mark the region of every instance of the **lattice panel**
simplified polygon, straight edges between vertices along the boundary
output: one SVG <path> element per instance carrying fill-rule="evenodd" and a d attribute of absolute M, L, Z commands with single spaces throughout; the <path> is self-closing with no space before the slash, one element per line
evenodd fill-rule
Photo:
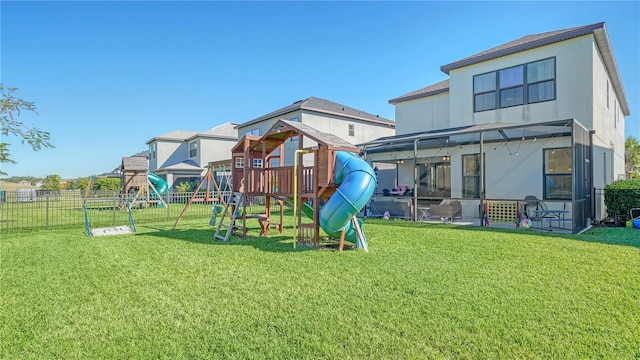
<path fill-rule="evenodd" d="M 488 216 L 490 221 L 501 222 L 513 222 L 517 215 L 517 203 L 512 202 L 487 201 Z"/>

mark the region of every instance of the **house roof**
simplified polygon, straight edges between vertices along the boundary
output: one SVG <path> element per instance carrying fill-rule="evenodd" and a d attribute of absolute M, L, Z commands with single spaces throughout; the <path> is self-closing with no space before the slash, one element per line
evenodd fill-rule
<path fill-rule="evenodd" d="M 184 141 L 188 138 L 193 136 L 197 134 L 196 132 L 187 130 L 176 130 L 154 137 L 147 141 L 146 144 L 150 144 L 154 141 L 160 140 L 173 141 Z"/>
<path fill-rule="evenodd" d="M 395 98 L 388 101 L 391 104 L 395 104 L 399 102 L 430 96 L 449 91 L 449 79 L 442 81 L 426 87 Z"/>
<path fill-rule="evenodd" d="M 228 139 L 237 140 L 237 127 L 238 123 L 228 122 L 195 134 L 185 139 L 187 141 L 189 141 L 199 137 L 213 138 Z"/>
<path fill-rule="evenodd" d="M 314 97 L 310 97 L 305 99 L 297 101 L 289 105 L 259 117 L 241 124 L 236 128 L 249 126 L 262 121 L 277 117 L 299 110 L 307 110 L 326 114 L 342 116 L 358 120 L 395 127 L 395 123 L 391 120 L 343 105 L 325 99 Z"/>
<path fill-rule="evenodd" d="M 189 171 L 200 172 L 204 169 L 200 167 L 194 161 L 189 159 L 190 160 L 185 160 L 181 162 L 169 165 L 156 170 L 155 172 L 163 172 L 184 171 Z"/>
<path fill-rule="evenodd" d="M 136 153 L 136 154 L 130 156 L 135 157 L 143 157 L 148 159 L 149 157 L 149 151 L 147 150 Z"/>
<path fill-rule="evenodd" d="M 620 104 L 625 115 L 629 115 L 629 109 L 628 104 L 612 49 L 604 22 L 536 34 L 528 35 L 454 62 L 441 66 L 441 71 L 447 74 L 452 70 L 524 51 L 586 35 L 593 34 L 597 45 L 599 49 L 615 90 L 620 100 Z"/>

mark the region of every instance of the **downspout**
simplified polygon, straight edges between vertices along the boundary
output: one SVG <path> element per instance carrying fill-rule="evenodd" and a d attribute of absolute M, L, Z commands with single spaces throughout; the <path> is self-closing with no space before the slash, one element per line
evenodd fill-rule
<path fill-rule="evenodd" d="M 479 205 L 480 212 L 479 216 L 480 226 L 484 226 L 483 216 L 485 211 L 484 206 L 485 193 L 484 172 L 484 145 L 483 141 L 484 137 L 484 132 L 480 132 L 480 174 L 479 185 L 480 195 L 480 207 Z"/>
<path fill-rule="evenodd" d="M 418 180 L 417 175 L 418 177 L 417 150 L 418 140 L 417 138 L 414 142 L 414 162 L 413 160 L 414 174 L 413 198 L 413 209 L 414 221 L 418 221 L 418 216 L 417 211 L 418 209 L 417 204 L 418 206 L 417 199 L 417 186 Z"/>
<path fill-rule="evenodd" d="M 577 146 L 576 141 L 576 131 L 575 118 L 571 122 L 571 160 L 572 158 L 571 183 L 572 190 L 571 193 L 571 212 L 573 220 L 571 220 L 571 230 L 572 234 L 576 232 L 576 225 L 575 220 L 577 217 L 575 216 L 576 202 L 578 191 L 581 195 L 582 208 L 585 209 L 584 199 L 585 189 L 583 177 L 584 173 L 584 153 L 582 153 L 582 158 L 577 160 L 576 153 Z M 577 169 L 583 169 L 580 184 L 578 184 L 578 179 L 576 175 Z M 583 164 L 578 168 L 576 165 L 579 160 Z M 579 216 L 584 219 L 584 211 L 582 211 Z M 581 219 L 580 224 L 586 220 Z M 546 182 L 544 182 L 545 185 L 546 187 Z"/>
<path fill-rule="evenodd" d="M 595 134 L 595 130 L 589 130 L 589 160 L 590 160 L 589 164 L 590 170 L 589 169 L 590 177 L 590 187 L 589 191 L 591 192 L 591 205 L 590 203 L 591 209 L 590 214 L 592 220 L 602 220 L 602 218 L 596 219 L 598 211 L 597 210 L 596 195 L 594 183 L 594 174 L 595 176 L 594 167 L 594 155 L 593 142 L 593 138 Z"/>

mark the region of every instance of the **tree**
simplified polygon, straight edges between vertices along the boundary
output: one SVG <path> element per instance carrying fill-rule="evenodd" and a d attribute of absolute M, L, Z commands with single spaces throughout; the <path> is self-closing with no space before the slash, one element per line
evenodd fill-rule
<path fill-rule="evenodd" d="M 119 178 L 99 178 L 93 183 L 92 188 L 94 190 L 111 191 L 115 191 L 120 189 L 121 185 L 121 179 Z"/>
<path fill-rule="evenodd" d="M 47 175 L 43 181 L 42 187 L 42 190 L 55 191 L 60 190 L 61 188 L 61 177 L 58 175 Z"/>
<path fill-rule="evenodd" d="M 44 148 L 55 148 L 50 142 L 50 134 L 35 127 L 30 127 L 17 120 L 22 111 L 29 111 L 37 114 L 35 104 L 13 96 L 18 89 L 4 86 L 0 84 L 1 99 L 0 100 L 0 134 L 5 137 L 11 135 L 20 138 L 22 143 L 27 143 L 34 151 L 38 151 Z M 10 156 L 9 143 L 0 142 L 0 163 L 16 163 Z M 5 174 L 1 170 L 0 174 Z"/>
<path fill-rule="evenodd" d="M 628 136 L 625 141 L 625 166 L 626 178 L 629 180 L 636 179 L 640 179 L 640 143 L 636 137 L 632 136 Z"/>

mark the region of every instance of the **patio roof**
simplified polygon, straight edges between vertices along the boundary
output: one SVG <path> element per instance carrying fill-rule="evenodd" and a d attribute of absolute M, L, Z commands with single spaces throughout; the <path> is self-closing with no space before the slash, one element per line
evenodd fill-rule
<path fill-rule="evenodd" d="M 530 124 L 495 122 L 434 130 L 384 137 L 364 143 L 357 144 L 368 153 L 379 153 L 393 151 L 412 150 L 417 141 L 417 149 L 424 149 L 457 146 L 479 143 L 481 133 L 485 143 L 492 142 L 566 136 L 571 135 L 573 124 L 578 122 L 573 119 L 569 119 Z"/>

